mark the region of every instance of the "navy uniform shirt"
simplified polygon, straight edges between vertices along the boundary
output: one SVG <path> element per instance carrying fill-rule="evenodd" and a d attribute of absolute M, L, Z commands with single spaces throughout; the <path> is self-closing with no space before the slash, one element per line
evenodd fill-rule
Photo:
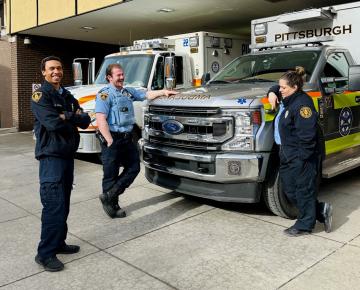
<path fill-rule="evenodd" d="M 90 123 L 90 117 L 86 113 L 78 114 L 75 113 L 80 107 L 77 100 L 72 96 L 70 92 L 63 88 L 58 91 L 49 83 L 45 80 L 40 89 L 35 92 L 32 96 L 31 103 L 31 108 L 35 117 L 34 130 L 36 138 L 35 155 L 37 159 L 47 156 L 57 157 L 66 159 L 73 158 L 79 144 L 79 135 L 77 127 L 86 129 Z M 65 120 L 60 119 L 60 114 L 65 114 Z"/>
<path fill-rule="evenodd" d="M 106 116 L 110 131 L 115 132 L 131 132 L 133 128 L 135 121 L 134 109 L 133 104 L 134 101 L 141 101 L 145 100 L 146 96 L 146 91 L 137 90 L 133 88 L 126 88 L 118 89 L 110 83 L 109 85 L 105 87 L 99 91 L 96 97 L 95 112 L 105 114 Z"/>
<path fill-rule="evenodd" d="M 313 157 L 317 150 L 318 141 L 317 122 L 318 115 L 315 109 L 312 99 L 304 91 L 299 91 L 286 98 L 283 98 L 284 109 L 280 116 L 279 123 L 279 131 L 281 139 L 282 148 L 287 160 L 289 161 L 295 158 L 299 158 L 302 160 L 307 160 Z"/>

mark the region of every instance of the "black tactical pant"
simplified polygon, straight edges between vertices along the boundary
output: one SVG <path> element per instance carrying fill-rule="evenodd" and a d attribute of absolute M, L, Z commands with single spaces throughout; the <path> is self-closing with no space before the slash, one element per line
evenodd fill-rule
<path fill-rule="evenodd" d="M 325 203 L 319 203 L 317 199 L 317 188 L 318 166 L 318 157 L 314 156 L 311 160 L 302 160 L 299 158 L 288 159 L 285 152 L 284 153 L 280 147 L 280 176 L 283 189 L 289 201 L 295 205 L 299 212 L 297 221 L 294 226 L 296 229 L 310 231 L 314 228 L 316 221 L 324 222 L 322 211 Z"/>
<path fill-rule="evenodd" d="M 62 248 L 65 244 L 68 229 L 67 226 L 67 218 L 69 213 L 70 199 L 73 181 L 74 163 L 74 159 L 65 159 L 53 157 L 45 157 L 40 159 L 39 175 L 40 179 L 40 191 L 41 201 L 43 206 L 41 219 L 42 223 L 41 230 L 41 240 L 38 246 L 38 254 L 42 260 L 55 256 L 57 251 Z"/>
<path fill-rule="evenodd" d="M 111 191 L 116 192 L 116 196 L 124 192 L 126 188 L 130 186 L 140 171 L 140 163 L 139 154 L 136 145 L 132 142 L 131 133 L 115 133 L 111 132 L 113 139 L 113 144 L 109 147 L 102 145 L 102 153 L 103 173 L 102 188 L 104 193 Z M 119 175 L 120 166 L 124 167 L 122 173 Z"/>

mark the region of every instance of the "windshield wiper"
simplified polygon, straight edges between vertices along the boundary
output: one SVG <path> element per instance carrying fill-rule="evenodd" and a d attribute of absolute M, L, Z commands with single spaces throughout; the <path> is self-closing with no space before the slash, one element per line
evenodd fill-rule
<path fill-rule="evenodd" d="M 275 82 L 273 81 L 268 79 L 256 78 L 253 78 L 249 79 L 244 79 L 238 81 L 240 82 Z"/>
<path fill-rule="evenodd" d="M 210 81 L 209 84 L 225 84 L 230 83 L 232 82 L 221 80 L 212 80 L 214 81 Z"/>

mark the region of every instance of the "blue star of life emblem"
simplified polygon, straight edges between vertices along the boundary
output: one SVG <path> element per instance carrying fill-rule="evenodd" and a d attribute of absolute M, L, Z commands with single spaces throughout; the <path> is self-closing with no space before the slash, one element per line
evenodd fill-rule
<path fill-rule="evenodd" d="M 351 109 L 347 107 L 346 107 L 342 109 L 339 116 L 339 132 L 341 136 L 346 136 L 350 134 L 352 125 L 353 117 Z"/>
<path fill-rule="evenodd" d="M 241 104 L 245 104 L 246 103 L 246 99 L 244 98 L 239 98 L 237 101 L 237 103 Z"/>

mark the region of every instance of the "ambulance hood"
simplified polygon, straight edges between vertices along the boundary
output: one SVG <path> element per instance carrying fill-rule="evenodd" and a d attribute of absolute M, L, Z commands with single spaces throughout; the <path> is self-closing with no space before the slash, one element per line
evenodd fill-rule
<path fill-rule="evenodd" d="M 272 82 L 257 82 L 251 81 L 247 83 L 235 84 L 215 84 L 189 90 L 183 90 L 177 95 L 166 97 L 161 97 L 149 102 L 149 105 L 162 106 L 200 107 L 210 107 L 233 108 L 256 108 L 262 105 L 261 100 L 267 93 L 270 87 L 276 83 Z"/>

